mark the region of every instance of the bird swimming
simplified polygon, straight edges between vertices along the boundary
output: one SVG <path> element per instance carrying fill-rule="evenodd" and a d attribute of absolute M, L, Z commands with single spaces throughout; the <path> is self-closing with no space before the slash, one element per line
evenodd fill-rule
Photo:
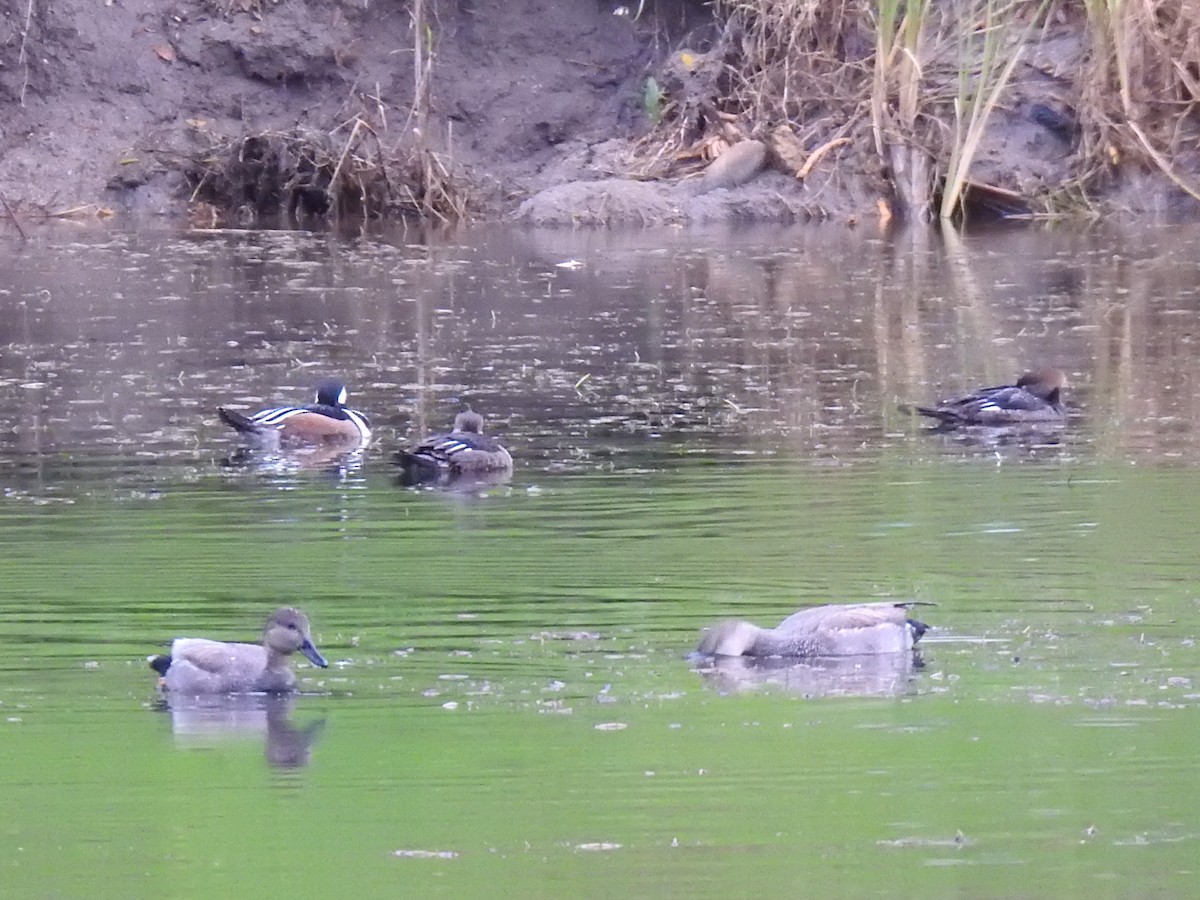
<path fill-rule="evenodd" d="M 457 414 L 451 432 L 431 435 L 423 439 L 411 450 L 400 450 L 396 460 L 405 471 L 406 479 L 411 483 L 464 476 L 511 473 L 513 466 L 512 457 L 496 438 L 483 432 L 484 418 L 476 411 L 466 410 Z"/>
<path fill-rule="evenodd" d="M 1015 384 L 983 388 L 961 396 L 942 401 L 933 406 L 915 406 L 910 408 L 923 416 L 937 419 L 940 426 L 1004 426 L 1025 423 L 1060 423 L 1066 420 L 1066 411 L 1062 401 L 1062 393 L 1067 384 L 1065 374 L 1056 368 L 1045 368 L 1024 373 Z"/>
<path fill-rule="evenodd" d="M 308 618 L 298 608 L 282 607 L 275 610 L 266 621 L 261 644 L 225 642 L 201 638 L 175 638 L 169 653 L 148 657 L 149 664 L 160 676 L 160 687 L 175 694 L 213 694 L 247 692 L 279 692 L 293 690 L 297 678 L 289 663 L 289 656 L 299 651 L 315 666 L 325 668 L 329 664 L 313 644 Z"/>
<path fill-rule="evenodd" d="M 369 419 L 363 413 L 346 406 L 347 392 L 344 383 L 332 378 L 325 378 L 318 383 L 313 404 L 275 407 L 261 410 L 249 416 L 225 407 L 218 407 L 217 412 L 222 421 L 242 434 L 260 442 L 292 447 L 342 445 L 349 447 L 365 447 L 371 436 Z"/>
<path fill-rule="evenodd" d="M 924 623 L 909 617 L 908 611 L 918 601 L 886 601 L 854 604 L 831 604 L 804 609 L 794 613 L 774 628 L 764 628 L 742 620 L 724 621 L 704 630 L 695 654 L 705 657 L 817 657 L 897 653 L 911 650 L 928 628 Z"/>

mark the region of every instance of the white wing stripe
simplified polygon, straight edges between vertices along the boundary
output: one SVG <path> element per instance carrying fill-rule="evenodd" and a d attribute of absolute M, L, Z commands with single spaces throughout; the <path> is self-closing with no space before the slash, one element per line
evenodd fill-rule
<path fill-rule="evenodd" d="M 263 410 L 257 413 L 252 417 L 252 421 L 258 424 L 275 426 L 280 424 L 288 418 L 307 412 L 306 409 L 299 407 L 282 407 Z"/>
<path fill-rule="evenodd" d="M 301 407 L 280 407 L 260 411 L 251 417 L 251 421 L 258 425 L 277 427 L 281 425 L 288 419 L 297 415 L 309 413 L 308 409 Z M 371 431 L 364 417 L 354 410 L 345 409 L 348 418 L 358 429 L 364 442 L 370 437 Z"/>

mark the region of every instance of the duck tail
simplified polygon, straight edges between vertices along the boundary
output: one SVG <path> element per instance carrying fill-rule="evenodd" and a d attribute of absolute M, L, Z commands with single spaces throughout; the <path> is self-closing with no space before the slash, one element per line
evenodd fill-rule
<path fill-rule="evenodd" d="M 259 434 L 261 429 L 248 417 L 236 411 L 221 407 L 217 407 L 217 413 L 222 421 L 239 432 L 249 434 Z"/>
<path fill-rule="evenodd" d="M 415 453 L 400 449 L 395 456 L 395 463 L 401 467 L 402 473 L 400 477 L 402 486 L 415 486 L 440 481 L 449 475 L 448 468 L 426 454 L 419 452 Z"/>
<path fill-rule="evenodd" d="M 436 473 L 449 468 L 446 462 L 423 451 L 412 452 L 405 450 L 399 450 L 395 457 L 396 463 L 406 470 L 415 470 L 430 473 Z"/>
<path fill-rule="evenodd" d="M 938 420 L 939 423 L 948 424 L 957 423 L 961 418 L 954 412 L 947 409 L 900 403 L 897 407 L 901 413 L 909 415 L 918 415 Z"/>
<path fill-rule="evenodd" d="M 942 423 L 958 423 L 962 418 L 956 413 L 952 411 L 944 409 L 919 406 L 915 406 L 911 409 L 920 415 L 935 419 Z"/>
<path fill-rule="evenodd" d="M 166 654 L 148 656 L 147 660 L 151 668 L 157 672 L 161 677 L 165 677 L 171 665 L 171 656 Z"/>
<path fill-rule="evenodd" d="M 918 620 L 909 618 L 905 621 L 912 631 L 913 639 L 913 643 L 916 644 L 930 627 Z"/>

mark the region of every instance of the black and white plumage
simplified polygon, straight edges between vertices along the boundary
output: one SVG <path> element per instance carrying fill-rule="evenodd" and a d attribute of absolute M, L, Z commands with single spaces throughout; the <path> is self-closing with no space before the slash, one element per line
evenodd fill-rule
<path fill-rule="evenodd" d="M 249 416 L 224 407 L 218 407 L 218 414 L 221 420 L 242 434 L 262 442 L 293 446 L 338 445 L 365 447 L 371 436 L 370 420 L 362 413 L 346 406 L 347 390 L 342 383 L 334 379 L 324 379 L 318 384 L 314 403 L 301 406 L 284 406 L 264 409 Z"/>
<path fill-rule="evenodd" d="M 512 457 L 496 438 L 483 432 L 483 417 L 475 411 L 467 410 L 456 415 L 453 431 L 428 436 L 411 450 L 401 450 L 397 456 L 397 461 L 404 470 L 407 483 L 416 483 L 460 476 L 473 476 L 511 473 L 513 466 Z"/>
<path fill-rule="evenodd" d="M 941 427 L 974 426 L 1005 426 L 1025 423 L 1044 424 L 1063 423 L 1066 419 L 1066 411 L 1062 401 L 1062 391 L 1066 384 L 1065 375 L 1058 369 L 1048 368 L 1026 373 L 1014 384 L 983 388 L 960 397 L 945 400 L 932 407 L 918 406 L 912 407 L 917 413 L 937 420 Z"/>

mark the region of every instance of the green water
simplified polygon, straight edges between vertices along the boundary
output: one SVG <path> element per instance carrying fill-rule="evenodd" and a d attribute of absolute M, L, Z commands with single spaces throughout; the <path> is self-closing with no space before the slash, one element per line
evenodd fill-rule
<path fill-rule="evenodd" d="M 1073 464 L 949 467 L 891 459 L 834 470 L 794 463 L 664 460 L 661 469 L 636 476 L 530 476 L 471 500 L 395 489 L 383 472 L 348 482 L 294 481 L 288 490 L 213 473 L 161 489 L 154 500 L 83 496 L 58 504 L 3 503 L 0 530 L 8 562 L 0 619 L 6 639 L 0 695 L 3 893 L 12 896 L 222 896 L 234 891 L 292 895 L 587 896 L 734 896 L 771 889 L 809 895 L 1138 896 L 1187 894 L 1200 832 L 1195 784 L 1197 563 L 1189 545 L 1200 482 L 1190 470 L 1122 471 Z M 683 658 L 700 624 L 730 612 L 769 623 L 805 603 L 879 595 L 936 599 L 925 660 L 899 696 L 808 699 L 767 684 L 732 694 L 705 683 Z M 173 734 L 171 713 L 153 708 L 153 676 L 142 660 L 178 632 L 251 638 L 264 611 L 282 600 L 303 606 L 331 669 L 302 668 L 304 692 L 288 715 L 294 731 L 319 723 L 304 766 L 272 768 L 260 733 L 230 733 L 211 741 Z"/>
<path fill-rule="evenodd" d="M 1200 494 L 1198 230 L 1162 229 L 1127 235 L 1009 232 L 928 246 L 837 229 L 723 235 L 489 232 L 415 246 L 403 235 L 49 233 L 0 250 L 0 681 L 0 897 L 736 897 L 755 896 L 1172 897 L 1193 895 L 1200 828 L 1196 748 L 1200 738 L 1200 563 L 1196 551 Z M 703 625 L 733 615 L 771 626 L 802 605 L 875 598 L 919 598 L 927 633 L 921 667 L 696 670 L 686 657 Z M 145 659 L 179 635 L 251 640 L 280 603 L 301 606 L 331 667 L 297 666 L 303 691 L 291 700 L 162 705 Z M 213 408 L 298 401 L 324 372 L 343 374 L 376 431 L 365 457 L 319 467 L 241 457 Z M 896 404 L 1007 378 L 1038 362 L 1057 362 L 1071 378 L 1069 428 L 1034 442 L 925 434 Z M 518 460 L 512 482 L 467 492 L 403 489 L 391 461 L 395 449 L 448 422 L 464 400 L 478 406 Z"/>

